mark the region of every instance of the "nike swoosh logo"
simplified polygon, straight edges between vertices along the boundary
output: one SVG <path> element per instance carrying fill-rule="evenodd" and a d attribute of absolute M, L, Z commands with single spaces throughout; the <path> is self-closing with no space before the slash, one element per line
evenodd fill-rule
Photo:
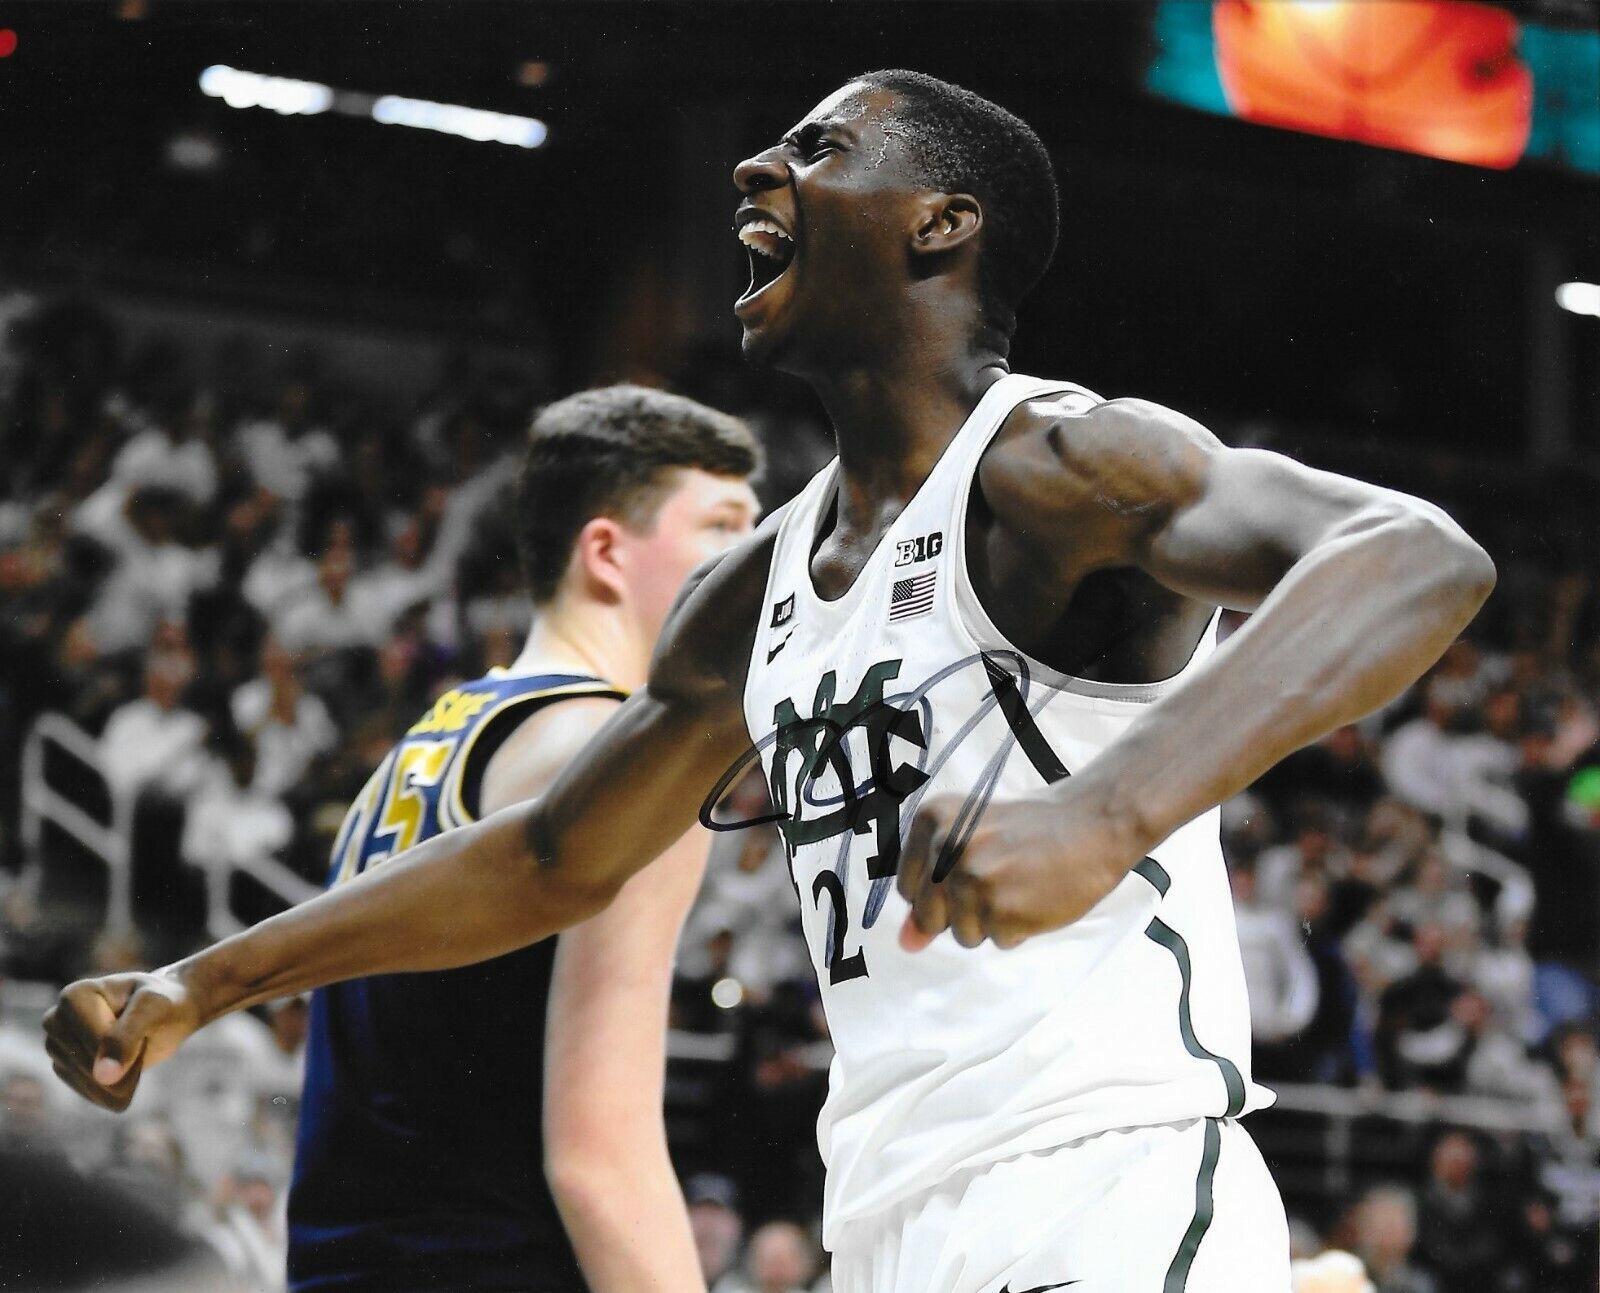
<path fill-rule="evenodd" d="M 1050 1290 L 1061 1289 L 1080 1283 L 1080 1279 L 1066 1282 L 1038 1286 L 1028 1289 L 1015 1290 L 1015 1293 L 1046 1293 Z M 1009 1281 L 998 1293 L 1012 1293 Z"/>
<path fill-rule="evenodd" d="M 782 651 L 787 644 L 788 639 L 786 638 L 775 647 L 770 649 L 767 656 L 767 662 L 771 663 L 774 658 Z M 1003 1289 L 1001 1293 L 1006 1293 Z"/>

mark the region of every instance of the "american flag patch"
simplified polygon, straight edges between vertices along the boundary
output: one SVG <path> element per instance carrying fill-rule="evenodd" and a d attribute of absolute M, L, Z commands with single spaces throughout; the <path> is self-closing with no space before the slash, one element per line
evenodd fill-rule
<path fill-rule="evenodd" d="M 932 610 L 937 570 L 917 576 L 894 582 L 888 619 L 893 622 L 927 613 Z"/>

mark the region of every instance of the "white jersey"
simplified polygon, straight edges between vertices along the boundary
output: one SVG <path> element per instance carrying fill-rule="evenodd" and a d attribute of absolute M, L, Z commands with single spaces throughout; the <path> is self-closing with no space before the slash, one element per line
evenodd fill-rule
<path fill-rule="evenodd" d="M 893 886 L 901 835 L 924 794 L 967 796 L 974 809 L 1027 795 L 1085 765 L 1114 741 L 1148 704 L 1184 682 L 1214 649 L 1215 619 L 1187 667 L 1165 682 L 1125 686 L 1068 678 L 1021 654 L 997 632 L 968 581 L 964 534 L 970 488 L 983 451 L 1017 404 L 1049 396 L 1068 415 L 1089 409 L 1099 398 L 1071 384 L 1008 375 L 989 389 L 842 598 L 826 602 L 813 591 L 809 558 L 834 498 L 837 462 L 822 470 L 791 504 L 779 527 L 744 697 L 745 714 L 778 812 L 836 1053 L 818 1139 L 827 1170 L 823 1237 L 833 1249 L 850 1227 L 962 1171 L 1108 1130 L 1246 1113 L 1271 1102 L 1271 1093 L 1249 1081 L 1251 1023 L 1215 809 L 1177 830 L 1080 921 L 1011 949 L 963 948 L 947 935 L 913 955 L 896 941 L 907 907 Z"/>

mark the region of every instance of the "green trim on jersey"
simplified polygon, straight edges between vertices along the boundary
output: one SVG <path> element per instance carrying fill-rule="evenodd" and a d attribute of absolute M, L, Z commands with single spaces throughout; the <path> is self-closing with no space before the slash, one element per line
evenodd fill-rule
<path fill-rule="evenodd" d="M 1158 916 L 1151 920 L 1145 931 L 1146 937 L 1169 951 L 1176 961 L 1180 974 L 1181 983 L 1178 1007 L 1180 1032 L 1185 1048 L 1192 1056 L 1215 1063 L 1222 1075 L 1227 1093 L 1226 1117 L 1235 1117 L 1242 1111 L 1246 1098 L 1246 1087 L 1240 1071 L 1232 1061 L 1211 1051 L 1199 1042 L 1194 1029 L 1191 1012 L 1192 970 L 1188 945 L 1179 933 Z M 1171 886 L 1170 876 L 1161 865 L 1152 858 L 1147 857 L 1133 868 L 1164 897 Z"/>
<path fill-rule="evenodd" d="M 1206 1118 L 1204 1146 L 1195 1186 L 1195 1212 L 1169 1268 L 1162 1289 L 1162 1293 L 1184 1293 L 1188 1276 L 1199 1246 L 1213 1219 L 1214 1205 L 1214 1175 L 1220 1153 L 1220 1132 L 1218 1119 Z"/>

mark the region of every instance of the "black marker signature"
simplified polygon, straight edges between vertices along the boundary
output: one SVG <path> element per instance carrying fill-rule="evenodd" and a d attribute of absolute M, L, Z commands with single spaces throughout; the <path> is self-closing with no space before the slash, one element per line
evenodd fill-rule
<path fill-rule="evenodd" d="M 1069 775 L 1033 720 L 1055 692 L 1047 686 L 1038 702 L 1029 703 L 1034 681 L 1027 660 L 1012 650 L 976 653 L 943 667 L 912 690 L 887 695 L 878 690 L 898 674 L 900 661 L 884 661 L 868 670 L 853 698 L 841 705 L 834 700 L 834 673 L 823 674 L 810 718 L 798 714 L 789 700 L 777 706 L 774 728 L 729 767 L 700 808 L 700 822 L 711 830 L 728 831 L 766 824 L 778 825 L 791 858 L 799 846 L 838 836 L 842 838 L 833 869 L 843 883 L 854 836 L 874 831 L 878 850 L 866 862 L 872 886 L 862 919 L 865 928 L 874 925 L 896 872 L 903 834 L 936 776 L 987 715 L 999 708 L 1009 730 L 974 781 L 936 858 L 932 878 L 938 883 L 956 865 L 989 803 L 1013 749 L 1019 746 L 1047 784 Z M 937 752 L 930 749 L 933 691 L 943 682 L 970 667 L 983 667 L 988 685 L 984 698 Z M 712 815 L 717 801 L 770 749 L 775 752 L 769 786 L 774 812 L 741 820 L 718 820 Z M 851 731 L 866 733 L 868 775 L 858 784 L 846 743 Z M 890 742 L 898 736 L 916 751 L 914 760 L 895 765 Z M 788 765 L 795 754 L 802 760 L 791 807 L 788 802 Z M 823 794 L 820 777 L 831 771 L 841 787 L 838 794 Z M 830 810 L 807 818 L 806 807 Z"/>

